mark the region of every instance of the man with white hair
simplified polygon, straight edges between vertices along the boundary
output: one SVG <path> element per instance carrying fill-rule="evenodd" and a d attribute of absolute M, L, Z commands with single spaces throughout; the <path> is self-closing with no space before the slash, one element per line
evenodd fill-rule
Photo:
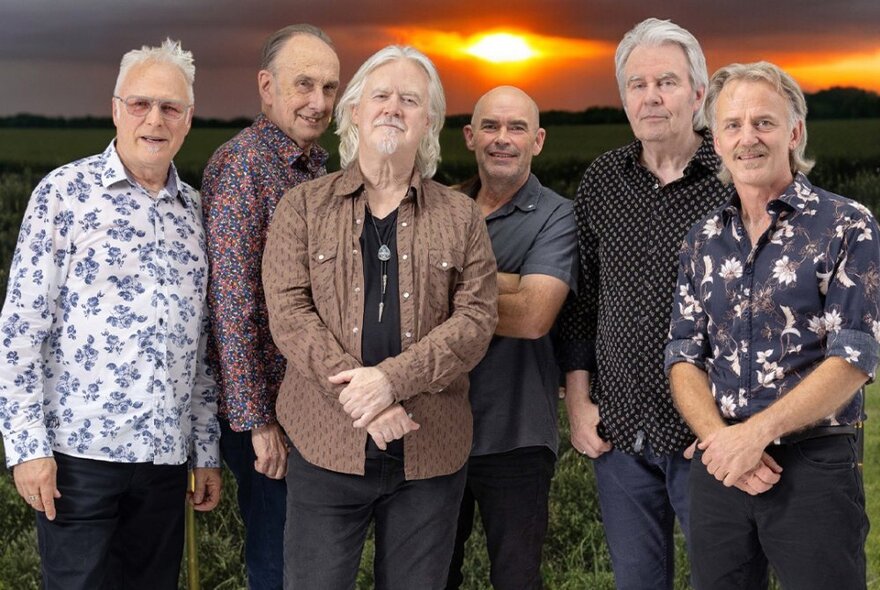
<path fill-rule="evenodd" d="M 292 187 L 326 174 L 327 151 L 316 143 L 329 125 L 339 84 L 339 61 L 328 37 L 321 29 L 305 23 L 282 27 L 265 41 L 257 80 L 262 110 L 253 123 L 215 151 L 205 169 L 202 187 L 210 267 L 208 290 L 211 332 L 208 344 L 208 359 L 218 384 L 218 410 L 222 432 L 220 453 L 237 480 L 238 505 L 245 528 L 245 559 L 250 590 L 279 590 L 283 585 L 283 533 L 285 524 L 287 452 L 286 436 L 276 419 L 275 402 L 285 369 L 285 360 L 271 338 L 261 278 L 262 256 L 272 215 L 279 200 Z"/>
<path fill-rule="evenodd" d="M 874 378 L 880 351 L 880 256 L 877 222 L 865 206 L 812 185 L 806 175 L 814 164 L 806 158 L 806 102 L 797 82 L 775 65 L 761 62 L 729 65 L 714 73 L 707 93 L 706 112 L 723 165 L 720 177 L 735 188 L 733 198 L 692 227 L 683 245 L 666 362 L 675 403 L 700 440 L 690 478 L 693 582 L 697 589 L 758 588 L 766 586 L 768 561 L 785 589 L 866 588 L 865 540 L 869 529 L 856 449 L 856 423 L 863 419 L 864 383 Z M 770 493 L 755 494 L 755 487 L 773 486 Z"/>
<path fill-rule="evenodd" d="M 431 180 L 440 156 L 439 133 L 444 121 L 445 99 L 437 71 L 427 57 L 410 47 L 388 46 L 370 57 L 353 77 L 336 108 L 342 170 L 292 189 L 278 204 L 263 259 L 263 278 L 272 336 L 289 363 L 276 405 L 278 419 L 294 444 L 289 456 L 287 525 L 285 531 L 285 585 L 289 588 L 353 588 L 369 523 L 375 522 L 375 585 L 381 588 L 443 588 L 447 577 L 472 436 L 467 374 L 484 354 L 497 324 L 495 261 L 480 209 L 472 200 Z"/>
<path fill-rule="evenodd" d="M 695 438 L 674 408 L 663 369 L 663 356 L 676 273 L 676 252 L 689 226 L 725 199 L 728 192 L 715 175 L 719 162 L 700 116 L 708 75 L 700 44 L 688 31 L 671 22 L 650 18 L 638 24 L 622 38 L 615 55 L 617 85 L 636 141 L 596 158 L 584 175 L 575 199 L 581 265 L 578 298 L 564 309 L 561 319 L 560 361 L 566 373 L 566 399 L 573 448 L 593 459 L 604 528 L 618 588 L 672 588 L 674 581 L 674 524 L 676 515 L 688 539 L 687 477 L 690 461 L 682 454 Z"/>
<path fill-rule="evenodd" d="M 0 426 L 18 492 L 36 511 L 44 588 L 176 588 L 182 552 L 188 460 L 194 468 L 195 491 L 188 495 L 197 510 L 211 510 L 220 498 L 220 471 L 214 383 L 204 368 L 207 264 L 199 194 L 179 179 L 172 161 L 189 130 L 192 118 L 194 65 L 191 53 L 169 39 L 160 46 L 131 51 L 123 57 L 112 101 L 116 137 L 103 153 L 71 163 L 48 174 L 34 191 L 24 217 L 0 324 L 6 361 L 0 369 Z"/>

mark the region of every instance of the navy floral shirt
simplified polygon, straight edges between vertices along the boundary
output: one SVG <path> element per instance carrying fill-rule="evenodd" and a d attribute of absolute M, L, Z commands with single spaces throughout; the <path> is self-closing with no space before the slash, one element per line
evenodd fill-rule
<path fill-rule="evenodd" d="M 825 358 L 835 356 L 843 358 L 873 379 L 880 352 L 880 255 L 877 222 L 863 205 L 813 186 L 804 175 L 798 174 L 784 193 L 766 206 L 772 223 L 753 249 L 740 214 L 737 197 L 692 228 L 681 250 L 678 285 L 672 315 L 670 340 L 666 349 L 666 371 L 676 362 L 689 362 L 707 371 L 720 413 L 727 419 L 741 420 L 759 412 L 795 387 Z M 822 424 L 850 424 L 862 418 L 862 391 Z"/>
<path fill-rule="evenodd" d="M 48 174 L 34 191 L 25 214 L 11 268 L 7 296 L 0 321 L 0 423 L 8 466 L 51 455 L 53 451 L 102 461 L 181 464 L 190 459 L 195 467 L 219 467 L 219 429 L 216 418 L 215 385 L 203 362 L 207 333 L 207 315 L 204 304 L 208 271 L 199 194 L 179 179 L 172 165 L 167 184 L 155 198 L 129 178 L 112 142 L 103 153 L 68 164 Z"/>

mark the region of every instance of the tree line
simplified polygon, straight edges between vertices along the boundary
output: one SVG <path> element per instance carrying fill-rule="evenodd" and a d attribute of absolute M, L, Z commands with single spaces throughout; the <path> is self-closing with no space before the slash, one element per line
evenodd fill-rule
<path fill-rule="evenodd" d="M 838 119 L 880 118 L 880 93 L 853 87 L 833 87 L 805 95 L 808 107 L 808 120 Z M 550 110 L 541 113 L 541 124 L 547 126 L 609 124 L 626 123 L 627 119 L 622 108 L 603 106 L 594 106 L 581 111 Z M 0 118 L 0 128 L 113 128 L 111 117 L 50 117 L 25 113 Z M 242 128 L 250 125 L 251 119 L 242 117 L 230 119 L 206 118 L 194 117 L 193 128 Z M 470 122 L 470 114 L 457 114 L 446 117 L 446 127 L 458 128 Z"/>

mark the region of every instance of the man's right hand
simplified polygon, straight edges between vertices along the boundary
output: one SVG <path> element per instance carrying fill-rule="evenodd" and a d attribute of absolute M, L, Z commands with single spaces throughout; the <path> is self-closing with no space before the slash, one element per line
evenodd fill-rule
<path fill-rule="evenodd" d="M 756 467 L 742 476 L 734 485 L 738 489 L 753 496 L 763 493 L 767 491 L 780 481 L 781 477 L 782 467 L 765 451 L 762 455 L 761 460 Z"/>
<path fill-rule="evenodd" d="M 588 398 L 577 400 L 573 399 L 570 391 L 566 397 L 571 437 L 571 444 L 578 452 L 594 459 L 612 449 L 612 444 L 599 436 L 597 430 L 600 420 L 598 406 Z"/>
<path fill-rule="evenodd" d="M 398 403 L 386 409 L 368 424 L 366 429 L 379 449 L 383 451 L 387 449 L 387 443 L 400 439 L 408 433 L 419 429 L 420 425 L 414 421 L 402 406 Z"/>
<path fill-rule="evenodd" d="M 285 438 L 285 434 L 278 423 L 274 423 L 258 427 L 252 430 L 252 443 L 256 458 L 253 466 L 257 472 L 273 479 L 282 479 L 286 476 L 288 449 Z"/>
<path fill-rule="evenodd" d="M 31 507 L 40 512 L 44 512 L 48 520 L 54 520 L 56 516 L 55 499 L 61 498 L 61 494 L 57 487 L 56 479 L 57 467 L 55 459 L 51 457 L 46 457 L 23 462 L 13 467 L 13 476 L 18 493 Z"/>

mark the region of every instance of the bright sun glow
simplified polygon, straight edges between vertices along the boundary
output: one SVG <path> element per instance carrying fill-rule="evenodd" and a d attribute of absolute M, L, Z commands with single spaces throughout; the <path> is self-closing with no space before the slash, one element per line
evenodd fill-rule
<path fill-rule="evenodd" d="M 494 33 L 480 36 L 465 49 L 466 53 L 484 60 L 495 63 L 520 62 L 534 57 L 538 54 L 527 42 L 523 37 L 507 33 Z"/>

